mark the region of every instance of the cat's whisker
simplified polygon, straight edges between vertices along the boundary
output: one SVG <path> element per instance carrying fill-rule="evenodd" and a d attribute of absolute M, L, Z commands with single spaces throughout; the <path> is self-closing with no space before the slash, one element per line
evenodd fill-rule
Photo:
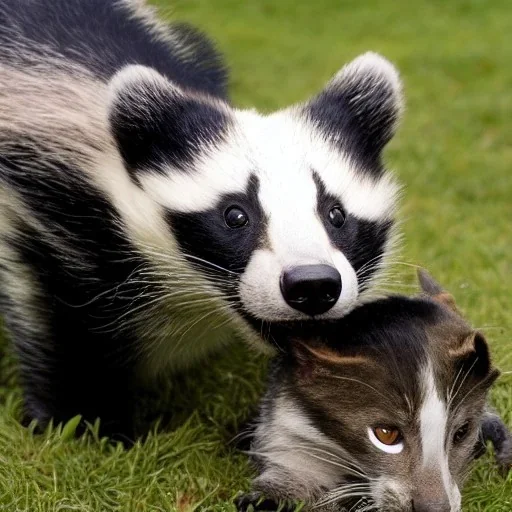
<path fill-rule="evenodd" d="M 486 325 L 482 326 L 474 327 L 474 330 L 479 331 L 493 330 L 504 329 L 504 326 L 500 325 Z"/>
<path fill-rule="evenodd" d="M 367 476 L 363 469 L 359 465 L 355 463 L 354 458 L 350 456 L 346 457 L 343 457 L 332 452 L 311 444 L 300 444 L 296 446 L 303 449 L 317 452 L 333 458 L 341 463 L 351 466 L 352 469 L 358 472 L 358 473 L 365 481 L 369 481 L 372 479 Z"/>
<path fill-rule="evenodd" d="M 411 417 L 414 413 L 414 408 L 413 403 L 409 396 L 408 395 L 404 393 L 404 399 L 408 409 L 409 414 L 411 414 Z"/>
<path fill-rule="evenodd" d="M 369 260 L 363 265 L 360 267 L 356 273 L 356 276 L 359 277 L 363 274 L 363 271 L 367 269 L 369 267 L 375 264 L 375 262 L 379 262 L 382 260 L 383 256 L 384 255 L 380 254 L 379 255 Z"/>
<path fill-rule="evenodd" d="M 455 409 L 454 408 L 453 414 L 455 414 L 461 407 L 465 401 L 476 389 L 485 384 L 485 381 L 480 381 L 475 384 L 463 397 Z"/>
<path fill-rule="evenodd" d="M 452 399 L 454 390 L 460 376 L 463 370 L 463 367 L 461 366 L 458 371 L 452 384 L 447 394 L 447 403 L 449 409 Z"/>
<path fill-rule="evenodd" d="M 359 490 L 358 491 L 370 492 L 371 488 L 366 482 L 361 484 L 346 484 L 330 491 L 323 497 L 318 502 L 325 502 L 326 500 L 337 499 L 344 494 L 346 494 L 346 492 Z"/>
<path fill-rule="evenodd" d="M 341 468 L 346 470 L 351 473 L 365 479 L 368 477 L 359 471 L 356 470 L 347 465 L 339 463 L 339 462 L 324 458 L 314 454 L 310 453 L 307 454 L 316 459 L 327 463 Z"/>
<path fill-rule="evenodd" d="M 450 397 L 450 399 L 447 404 L 448 410 L 455 399 L 458 395 L 467 378 L 470 374 L 475 365 L 478 360 L 478 358 L 476 358 L 472 364 L 466 372 L 457 390 L 453 396 L 454 397 Z"/>
<path fill-rule="evenodd" d="M 366 497 L 371 491 L 369 487 L 361 488 L 351 486 L 347 486 L 347 488 L 337 493 L 329 493 L 324 497 L 320 499 L 314 504 L 313 508 L 317 508 L 324 507 L 331 504 L 340 502 L 352 498 L 362 498 L 358 501 L 360 501 Z"/>

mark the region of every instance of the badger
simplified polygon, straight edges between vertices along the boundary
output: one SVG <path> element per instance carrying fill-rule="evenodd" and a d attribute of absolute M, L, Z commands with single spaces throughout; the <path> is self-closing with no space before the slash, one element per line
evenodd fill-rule
<path fill-rule="evenodd" d="M 163 24 L 142 0 L 0 0 L 0 309 L 19 361 L 26 419 L 44 426 L 52 419 L 59 423 L 79 414 L 89 421 L 99 417 L 105 434 L 130 436 L 137 387 L 165 372 L 181 370 L 238 338 L 264 350 L 273 347 L 263 334 L 268 323 L 341 318 L 371 293 L 393 247 L 398 183 L 383 164 L 382 152 L 394 134 L 402 109 L 401 81 L 394 66 L 376 53 L 363 54 L 341 69 L 315 97 L 268 115 L 236 108 L 228 101 L 228 70 L 215 46 L 195 29 L 183 24 Z"/>

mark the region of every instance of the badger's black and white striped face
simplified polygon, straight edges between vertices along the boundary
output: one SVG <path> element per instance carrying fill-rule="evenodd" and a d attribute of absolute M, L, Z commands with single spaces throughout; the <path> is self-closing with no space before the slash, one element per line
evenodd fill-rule
<path fill-rule="evenodd" d="M 161 75 L 144 67 L 130 66 L 114 77 L 110 87 L 110 119 L 111 129 L 132 180 L 159 205 L 182 253 L 196 262 L 203 261 L 204 279 L 209 279 L 212 268 L 225 268 L 228 282 L 236 281 L 236 291 L 230 297 L 240 305 L 244 316 L 257 320 L 278 321 L 315 317 L 341 317 L 353 308 L 380 268 L 391 244 L 394 210 L 398 187 L 381 165 L 381 152 L 392 136 L 401 108 L 400 83 L 395 68 L 376 54 L 365 54 L 342 69 L 320 94 L 307 103 L 264 116 L 252 111 L 237 110 L 218 100 L 180 90 Z"/>

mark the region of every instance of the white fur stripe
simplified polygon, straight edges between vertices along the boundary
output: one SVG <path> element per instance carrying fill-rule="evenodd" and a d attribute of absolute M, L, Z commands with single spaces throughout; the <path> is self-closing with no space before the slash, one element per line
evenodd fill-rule
<path fill-rule="evenodd" d="M 453 509 L 453 504 L 457 502 L 457 498 L 458 490 L 452 479 L 449 468 L 449 462 L 448 455 L 445 448 L 448 418 L 448 414 L 447 403 L 440 395 L 436 385 L 435 376 L 432 365 L 429 361 L 429 363 L 422 373 L 423 401 L 420 412 L 420 425 L 423 467 L 428 467 L 435 471 L 440 473 L 446 493 L 449 498 Z"/>
<path fill-rule="evenodd" d="M 320 489 L 325 488 L 333 488 L 338 482 L 340 470 L 332 461 L 336 459 L 340 447 L 332 441 L 313 425 L 301 408 L 290 395 L 283 394 L 274 398 L 272 415 L 258 425 L 255 434 L 255 441 L 252 448 L 256 454 L 264 459 L 268 465 L 266 470 L 260 478 L 274 480 L 270 475 L 277 472 L 280 480 L 284 480 L 287 475 L 293 475 L 294 498 L 306 499 Z"/>
<path fill-rule="evenodd" d="M 431 365 L 429 364 L 422 374 L 423 397 L 423 401 L 420 413 L 420 418 L 421 438 L 423 454 L 423 465 L 439 464 L 446 457 L 444 445 L 446 432 L 447 420 L 447 415 L 446 404 L 440 397 L 436 387 L 435 376 Z"/>

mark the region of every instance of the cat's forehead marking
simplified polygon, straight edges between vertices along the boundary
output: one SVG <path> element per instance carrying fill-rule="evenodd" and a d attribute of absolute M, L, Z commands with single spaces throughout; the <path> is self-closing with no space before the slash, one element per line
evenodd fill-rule
<path fill-rule="evenodd" d="M 421 437 L 422 465 L 432 471 L 433 475 L 441 480 L 446 493 L 451 498 L 454 487 L 449 467 L 449 460 L 445 445 L 449 417 L 447 400 L 440 393 L 432 361 L 430 359 L 420 374 L 420 384 L 422 395 L 422 399 L 419 414 L 420 433 Z"/>
<path fill-rule="evenodd" d="M 447 406 L 445 400 L 440 396 L 432 364 L 430 360 L 426 367 L 423 368 L 420 377 L 420 384 L 422 392 L 422 398 L 421 407 L 419 415 L 422 446 L 423 460 L 423 465 L 439 464 L 444 456 L 444 440 L 448 417 L 447 410 Z"/>

